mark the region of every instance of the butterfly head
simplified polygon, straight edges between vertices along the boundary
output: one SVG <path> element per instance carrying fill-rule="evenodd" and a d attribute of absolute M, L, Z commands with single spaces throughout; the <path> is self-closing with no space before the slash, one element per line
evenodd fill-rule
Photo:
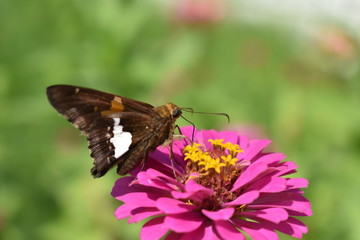
<path fill-rule="evenodd" d="M 171 115 L 171 117 L 174 121 L 175 120 L 181 116 L 182 114 L 182 112 L 180 108 L 176 105 L 172 103 L 168 103 L 165 105 L 168 110 L 169 115 Z"/>

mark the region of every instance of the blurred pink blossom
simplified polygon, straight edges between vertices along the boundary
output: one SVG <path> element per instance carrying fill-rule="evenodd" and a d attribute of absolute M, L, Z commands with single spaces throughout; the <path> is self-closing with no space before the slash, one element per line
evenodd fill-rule
<path fill-rule="evenodd" d="M 352 58 L 355 53 L 355 48 L 354 43 L 350 36 L 347 33 L 340 29 L 327 29 L 320 37 L 320 42 L 323 49 L 327 52 L 336 56 L 344 58 Z"/>
<path fill-rule="evenodd" d="M 176 0 L 174 4 L 174 8 L 175 18 L 180 21 L 191 23 L 207 23 L 216 22 L 222 19 L 224 15 L 225 6 L 224 4 L 225 0 Z"/>

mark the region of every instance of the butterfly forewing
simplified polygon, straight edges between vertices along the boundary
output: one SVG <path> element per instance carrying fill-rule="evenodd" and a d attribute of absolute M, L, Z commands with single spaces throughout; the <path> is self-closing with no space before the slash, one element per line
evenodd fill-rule
<path fill-rule="evenodd" d="M 85 134 L 88 140 L 91 152 L 91 156 L 94 160 L 94 166 L 91 170 L 93 177 L 101 177 L 113 166 L 118 165 L 118 173 L 122 175 L 126 174 L 146 159 L 149 151 L 154 149 L 166 140 L 171 137 L 175 121 L 177 117 L 173 119 L 172 112 L 177 106 L 173 104 L 168 104 L 155 108 L 149 104 L 103 92 L 86 88 L 64 85 L 57 85 L 47 88 L 47 94 L 50 102 L 57 111 L 65 117 Z"/>

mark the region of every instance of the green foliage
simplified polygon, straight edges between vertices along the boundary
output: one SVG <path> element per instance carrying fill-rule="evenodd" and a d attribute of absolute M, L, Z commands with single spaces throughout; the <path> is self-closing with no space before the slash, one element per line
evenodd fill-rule
<path fill-rule="evenodd" d="M 92 179 L 89 172 L 91 165 L 85 139 L 51 108 L 45 96 L 45 88 L 50 85 L 62 83 L 89 87 L 152 103 L 157 105 L 171 102 L 200 111 L 225 112 L 231 116 L 231 126 L 252 126 L 263 131 L 262 135 L 273 140 L 273 150 L 283 152 L 300 166 L 298 176 L 310 179 L 310 187 L 304 191 L 313 204 L 314 216 L 304 219 L 311 231 L 303 239 L 356 239 L 360 234 L 359 201 L 360 137 L 360 92 L 358 60 L 360 52 L 354 47 L 352 58 L 330 55 L 311 43 L 298 45 L 293 31 L 280 30 L 273 27 L 223 21 L 216 24 L 185 24 L 166 17 L 154 2 L 141 0 L 133 1 L 78 1 L 60 0 L 48 1 L 2 0 L 0 4 L 0 239 L 136 239 L 142 223 L 129 225 L 125 221 L 117 221 L 113 214 L 119 203 L 110 196 L 112 185 L 117 177 L 113 170 L 101 179 Z M 209 115 L 187 116 L 199 128 L 228 129 L 225 118 Z M 180 119 L 179 126 L 189 124 Z M 283 235 L 281 239 L 291 239 Z"/>

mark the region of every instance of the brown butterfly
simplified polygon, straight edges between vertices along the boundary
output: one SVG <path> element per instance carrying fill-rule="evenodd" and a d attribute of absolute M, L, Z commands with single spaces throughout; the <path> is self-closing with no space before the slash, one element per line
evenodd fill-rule
<path fill-rule="evenodd" d="M 96 178 L 103 176 L 111 168 L 117 165 L 117 173 L 121 175 L 126 174 L 135 168 L 140 164 L 145 162 L 150 151 L 167 141 L 171 141 L 174 133 L 176 119 L 180 117 L 182 113 L 181 109 L 174 104 L 170 103 L 157 107 L 135 100 L 91 89 L 81 87 L 65 85 L 55 85 L 47 88 L 47 96 L 52 106 L 69 121 L 86 135 L 91 152 L 91 156 L 94 160 L 94 166 L 91 170 L 91 174 Z"/>

